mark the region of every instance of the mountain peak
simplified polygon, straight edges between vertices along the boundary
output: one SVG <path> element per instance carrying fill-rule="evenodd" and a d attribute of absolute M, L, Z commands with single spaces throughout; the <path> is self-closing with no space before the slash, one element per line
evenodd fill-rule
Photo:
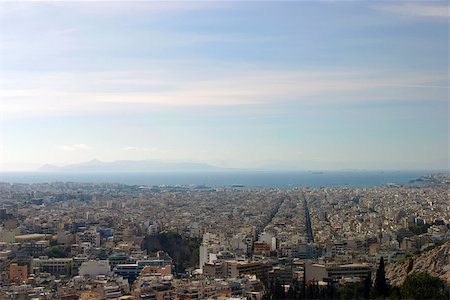
<path fill-rule="evenodd" d="M 45 172 L 50 172 L 57 171 L 60 167 L 50 164 L 46 164 L 37 169 L 37 171 L 42 172 L 40 171 Z"/>
<path fill-rule="evenodd" d="M 168 172 L 210 171 L 219 170 L 221 169 L 204 163 L 180 162 L 175 162 L 153 161 L 145 160 L 141 161 L 125 160 L 109 162 L 103 162 L 97 159 L 94 159 L 89 161 L 77 164 L 73 164 L 60 167 L 46 164 L 36 171 L 57 172 Z"/>
<path fill-rule="evenodd" d="M 82 163 L 80 163 L 86 165 L 91 164 L 99 164 L 103 163 L 103 162 L 95 158 L 96 159 L 93 159 L 89 161 Z"/>

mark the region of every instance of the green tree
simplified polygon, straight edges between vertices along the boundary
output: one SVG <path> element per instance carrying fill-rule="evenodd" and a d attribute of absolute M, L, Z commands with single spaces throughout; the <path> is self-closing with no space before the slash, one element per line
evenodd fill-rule
<path fill-rule="evenodd" d="M 401 287 L 401 294 L 403 299 L 449 299 L 450 296 L 449 291 L 449 287 L 447 283 L 443 280 L 437 277 L 432 276 L 425 272 L 419 272 L 408 275 L 405 281 Z"/>
<path fill-rule="evenodd" d="M 48 251 L 48 256 L 51 258 L 65 258 L 69 256 L 68 252 L 63 247 L 59 246 L 53 246 L 49 252 Z"/>
<path fill-rule="evenodd" d="M 386 279 L 385 270 L 384 258 L 382 256 L 380 259 L 379 266 L 377 270 L 374 285 L 374 289 L 377 296 L 387 297 L 389 290 Z"/>
<path fill-rule="evenodd" d="M 339 288 L 338 292 L 340 300 L 341 299 L 365 299 L 365 290 L 364 282 L 356 282 L 352 283 L 348 283 L 340 287 Z"/>
<path fill-rule="evenodd" d="M 72 275 L 72 264 L 71 262 L 67 262 L 69 263 L 65 264 L 65 273 L 70 276 Z"/>

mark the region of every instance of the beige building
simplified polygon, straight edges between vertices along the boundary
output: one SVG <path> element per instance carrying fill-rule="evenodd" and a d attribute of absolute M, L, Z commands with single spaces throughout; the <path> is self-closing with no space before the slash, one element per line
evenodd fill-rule
<path fill-rule="evenodd" d="M 44 256 L 42 257 L 33 259 L 32 264 L 34 269 L 39 268 L 41 272 L 47 272 L 53 275 L 68 275 L 72 274 L 72 270 L 73 260 L 72 258 L 49 258 Z"/>

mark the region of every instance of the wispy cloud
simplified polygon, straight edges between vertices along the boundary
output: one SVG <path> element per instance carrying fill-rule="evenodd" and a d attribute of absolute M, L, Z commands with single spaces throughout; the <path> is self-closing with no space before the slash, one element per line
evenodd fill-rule
<path fill-rule="evenodd" d="M 0 110 L 5 118 L 10 117 L 42 116 L 65 113 L 107 112 L 128 111 L 149 111 L 166 107 L 257 105 L 282 102 L 330 103 L 357 102 L 375 100 L 432 100 L 446 99 L 447 81 L 447 74 L 425 73 L 396 74 L 392 72 L 370 72 L 349 70 L 333 71 L 238 70 L 228 74 L 212 74 L 210 79 L 198 78 L 187 72 L 178 74 L 175 78 L 165 75 L 164 71 L 158 72 L 133 71 L 107 72 L 54 73 L 41 74 L 11 73 L 8 78 L 0 78 Z"/>
<path fill-rule="evenodd" d="M 380 9 L 387 12 L 406 16 L 423 17 L 445 19 L 449 19 L 449 7 L 447 1 L 443 2 L 435 2 L 432 1 L 428 2 L 414 2 L 400 3 L 396 3 L 377 5 L 376 8 Z"/>
<path fill-rule="evenodd" d="M 91 147 L 85 144 L 75 144 L 72 146 L 78 149 L 90 149 Z"/>
<path fill-rule="evenodd" d="M 161 14 L 185 12 L 202 9 L 215 8 L 225 8 L 226 4 L 214 1 L 200 1 L 196 2 L 186 1 L 168 1 L 164 2 L 154 1 L 135 1 L 125 2 L 122 0 L 62 0 L 51 2 L 43 3 L 39 0 L 26 0 L 22 1 L 12 0 L 2 0 L 2 10 L 7 13 L 12 12 L 16 14 L 24 14 L 29 15 L 36 12 L 36 8 L 44 6 L 47 8 L 70 10 L 71 12 L 101 16 L 109 16 L 133 14 L 142 14 L 156 16 Z"/>
<path fill-rule="evenodd" d="M 152 148 L 141 147 L 127 146 L 129 147 L 124 147 L 120 149 L 123 151 L 130 151 L 147 152 L 154 152 L 159 151 L 159 149 L 154 147 Z"/>
<path fill-rule="evenodd" d="M 56 147 L 60 150 L 67 151 L 84 150 L 91 149 L 91 147 L 85 144 L 80 143 L 80 144 L 62 145 L 56 145 Z"/>

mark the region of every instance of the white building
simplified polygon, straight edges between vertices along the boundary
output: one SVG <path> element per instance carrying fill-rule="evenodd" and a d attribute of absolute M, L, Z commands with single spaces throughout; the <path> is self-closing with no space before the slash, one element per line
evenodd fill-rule
<path fill-rule="evenodd" d="M 221 251 L 226 250 L 224 246 L 220 245 L 220 241 L 216 234 L 206 233 L 203 236 L 202 244 L 200 245 L 199 252 L 199 268 L 202 269 L 205 263 L 207 263 L 211 261 L 210 256 L 211 254 L 215 254 L 220 252 Z"/>
<path fill-rule="evenodd" d="M 271 249 L 273 252 L 276 248 L 277 250 L 277 242 L 276 237 L 272 234 L 267 232 L 263 232 L 259 235 L 258 242 L 263 242 L 266 244 L 271 245 Z"/>
<path fill-rule="evenodd" d="M 84 276 L 89 276 L 90 278 L 94 278 L 100 275 L 107 275 L 111 272 L 110 268 L 109 261 L 105 260 L 89 260 L 91 261 L 87 261 L 83 262 L 79 268 L 79 275 Z"/>

